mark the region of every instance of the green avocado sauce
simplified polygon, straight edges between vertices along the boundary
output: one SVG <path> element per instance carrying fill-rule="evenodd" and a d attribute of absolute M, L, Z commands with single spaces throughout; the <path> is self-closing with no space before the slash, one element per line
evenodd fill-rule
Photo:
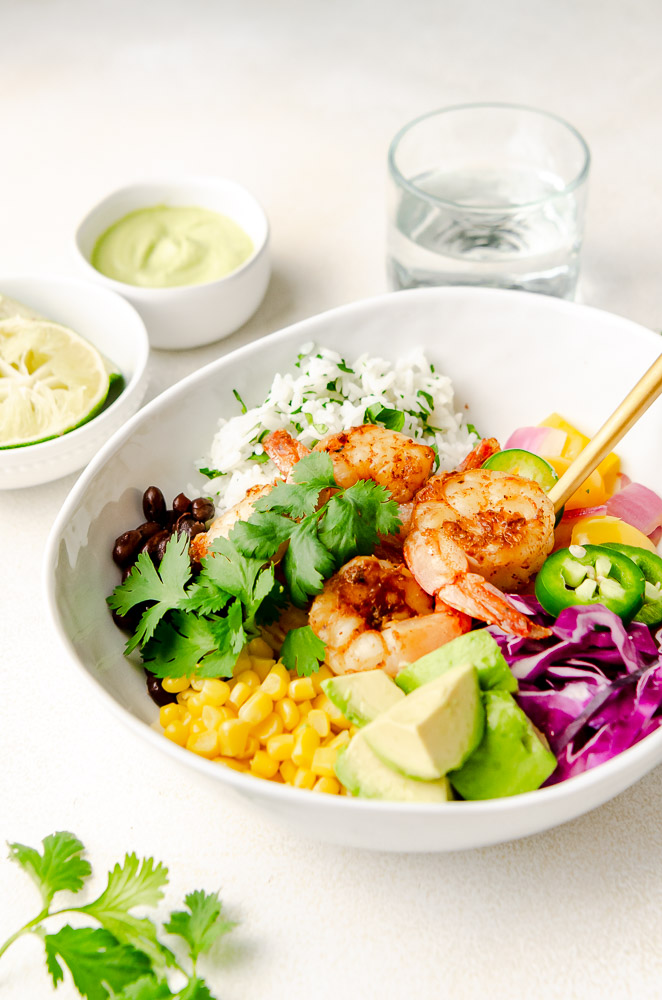
<path fill-rule="evenodd" d="M 241 266 L 253 252 L 253 241 L 235 221 L 216 212 L 199 207 L 158 205 L 133 211 L 110 226 L 97 240 L 91 256 L 91 264 L 104 275 L 120 282 L 143 287 L 162 288 L 205 283 L 224 277 Z"/>

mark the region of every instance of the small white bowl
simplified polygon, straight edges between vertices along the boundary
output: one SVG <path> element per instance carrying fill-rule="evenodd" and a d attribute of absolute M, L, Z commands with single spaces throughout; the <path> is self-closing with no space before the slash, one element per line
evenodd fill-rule
<path fill-rule="evenodd" d="M 146 325 L 152 346 L 165 349 L 187 349 L 211 343 L 234 332 L 252 316 L 264 297 L 270 277 L 269 228 L 267 217 L 258 201 L 241 185 L 222 177 L 190 177 L 186 178 L 147 181 L 126 186 L 108 195 L 87 214 L 76 230 L 75 239 L 76 255 L 86 277 L 91 278 L 125 297 L 140 313 Z M 146 288 L 117 281 L 102 274 L 90 262 L 94 247 L 98 239 L 112 224 L 134 210 L 161 204 L 204 207 L 230 217 L 250 236 L 254 246 L 253 253 L 243 265 L 223 278 L 201 284 L 162 288 Z"/>
<path fill-rule="evenodd" d="M 28 306 L 45 317 L 70 328 L 93 344 L 124 377 L 125 387 L 115 401 L 91 420 L 80 427 L 56 438 L 33 445 L 0 450 L 0 490 L 34 486 L 60 478 L 80 469 L 97 453 L 106 440 L 126 422 L 141 406 L 147 387 L 146 367 L 149 354 L 149 343 L 144 323 L 130 304 L 114 293 L 86 282 L 56 277 L 23 276 L 0 278 L 0 292 Z"/>

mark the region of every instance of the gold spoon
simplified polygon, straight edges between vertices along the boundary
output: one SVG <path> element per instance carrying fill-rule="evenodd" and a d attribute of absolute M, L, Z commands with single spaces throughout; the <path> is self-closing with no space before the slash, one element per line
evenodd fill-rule
<path fill-rule="evenodd" d="M 555 512 L 559 510 L 581 484 L 593 471 L 657 398 L 662 392 L 662 353 L 623 400 L 566 471 L 549 491 L 548 495 L 554 504 Z"/>

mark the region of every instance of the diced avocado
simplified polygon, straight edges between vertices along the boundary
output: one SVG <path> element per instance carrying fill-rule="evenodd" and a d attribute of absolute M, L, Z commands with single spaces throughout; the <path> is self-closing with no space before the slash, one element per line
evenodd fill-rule
<path fill-rule="evenodd" d="M 363 726 L 404 698 L 404 694 L 389 676 L 379 669 L 328 678 L 322 682 L 322 688 L 329 699 L 353 725 Z"/>
<path fill-rule="evenodd" d="M 480 745 L 461 768 L 450 773 L 449 778 L 456 791 L 465 799 L 487 799 L 515 795 L 539 788 L 556 767 L 556 759 L 540 740 L 531 722 L 509 693 L 502 691 L 487 691 L 482 694 L 486 712 L 485 734 Z"/>
<path fill-rule="evenodd" d="M 372 750 L 386 763 L 407 776 L 423 780 L 438 779 L 452 769 L 459 767 L 479 744 L 483 736 L 485 715 L 480 693 L 476 668 L 469 664 L 459 664 L 441 676 L 408 695 L 386 712 L 380 715 L 362 731 Z"/>
<path fill-rule="evenodd" d="M 484 690 L 502 689 L 508 691 L 517 691 L 517 681 L 510 670 L 496 641 L 486 629 L 480 629 L 461 635 L 409 665 L 399 672 L 395 679 L 396 683 L 406 694 L 434 679 L 460 663 L 470 663 L 477 668 L 480 688 Z"/>
<path fill-rule="evenodd" d="M 353 796 L 394 801 L 427 802 L 445 802 L 453 799 L 449 782 L 445 777 L 434 781 L 420 781 L 405 777 L 392 769 L 377 757 L 366 742 L 363 729 L 354 736 L 349 744 L 338 753 L 335 766 L 335 771 L 338 778 Z"/>

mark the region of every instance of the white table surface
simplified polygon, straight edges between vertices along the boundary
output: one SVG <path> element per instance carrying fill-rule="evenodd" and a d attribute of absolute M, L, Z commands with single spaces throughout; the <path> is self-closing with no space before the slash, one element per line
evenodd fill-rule
<path fill-rule="evenodd" d="M 570 119 L 587 138 L 593 153 L 586 241 L 579 295 L 582 300 L 661 330 L 662 96 L 662 8 L 656 0 L 556 0 L 362 2 L 137 0 L 0 0 L 0 272 L 75 273 L 68 246 L 78 217 L 107 191 L 133 179 L 165 173 L 216 173 L 237 178 L 263 201 L 273 226 L 274 276 L 257 316 L 232 338 L 200 350 L 152 355 L 150 396 L 235 346 L 327 308 L 384 291 L 384 178 L 387 141 L 403 122 L 437 106 L 473 100 L 510 100 L 540 106 Z M 1 838 L 36 844 L 51 830 L 72 829 L 86 842 L 98 885 L 107 870 L 127 849 L 155 856 L 170 865 L 169 907 L 194 887 L 220 888 L 229 914 L 241 922 L 223 950 L 225 963 L 208 968 L 209 982 L 224 1000 L 288 998 L 581 998 L 646 1000 L 661 997 L 662 768 L 596 812 L 543 835 L 489 849 L 443 856 L 369 854 L 312 843 L 274 827 L 267 819 L 178 769 L 111 718 L 61 650 L 45 614 L 39 568 L 49 528 L 76 476 L 41 487 L 0 494 L 2 674 L 0 788 Z M 4 1000 L 49 997 L 51 992 L 36 939 L 18 942 L 0 963 L 0 994 Z M 0 858 L 0 941 L 37 911 L 37 893 L 18 868 Z M 77 995 L 68 980 L 57 992 L 64 1000 Z"/>

